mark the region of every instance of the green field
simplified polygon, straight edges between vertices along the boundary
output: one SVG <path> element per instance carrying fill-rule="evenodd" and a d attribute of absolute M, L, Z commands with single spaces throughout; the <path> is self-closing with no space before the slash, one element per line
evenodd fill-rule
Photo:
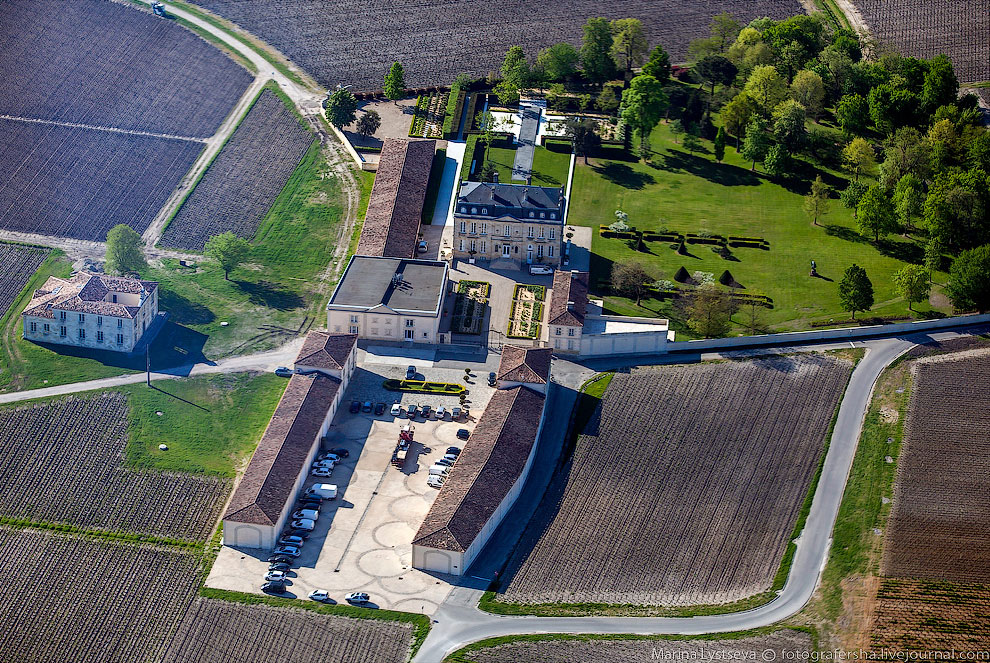
<path fill-rule="evenodd" d="M 555 149 L 551 150 L 538 145 L 535 150 L 531 183 L 538 186 L 555 187 L 561 187 L 566 185 L 570 158 L 570 153 L 555 145 Z M 493 147 L 490 151 L 490 158 L 495 164 L 498 170 L 500 183 L 511 183 L 512 169 L 515 157 L 516 150 L 502 147 Z"/>
<path fill-rule="evenodd" d="M 907 303 L 896 293 L 890 277 L 908 261 L 919 262 L 924 255 L 920 241 L 892 235 L 879 248 L 858 233 L 852 212 L 833 199 L 830 213 L 815 227 L 802 210 L 807 182 L 774 182 L 758 171 L 754 173 L 730 145 L 723 164 L 715 163 L 710 142 L 704 141 L 704 153 L 690 154 L 676 143 L 663 122 L 651 135 L 653 154 L 648 164 L 616 149 L 586 164 L 577 159 L 568 223 L 594 228 L 591 263 L 593 293 L 605 296 L 607 308 L 621 314 L 669 317 L 680 336 L 691 336 L 672 301 L 644 300 L 638 308 L 633 300 L 610 296 L 607 286 L 613 263 L 639 261 L 658 279 L 671 280 L 681 265 L 690 273 L 700 270 L 719 276 L 726 269 L 742 287 L 741 292 L 771 296 L 775 306 L 764 313 L 766 324 L 780 330 L 807 329 L 813 322 L 848 321 L 850 316 L 840 308 L 836 282 L 853 262 L 865 268 L 874 285 L 876 305 L 866 316 L 908 316 Z M 629 215 L 629 224 L 640 230 L 656 230 L 663 227 L 679 232 L 762 237 L 769 241 L 770 251 L 750 248 L 733 248 L 734 259 L 725 260 L 703 244 L 687 244 L 689 255 L 678 255 L 667 242 L 644 242 L 642 251 L 626 240 L 600 237 L 597 228 L 615 222 L 614 212 L 621 209 Z M 823 179 L 838 191 L 846 187 L 845 175 L 823 171 Z M 810 261 L 815 259 L 821 279 L 810 277 Z M 925 302 L 914 307 L 927 312 L 933 307 Z M 935 283 L 944 282 L 946 274 L 936 274 Z"/>

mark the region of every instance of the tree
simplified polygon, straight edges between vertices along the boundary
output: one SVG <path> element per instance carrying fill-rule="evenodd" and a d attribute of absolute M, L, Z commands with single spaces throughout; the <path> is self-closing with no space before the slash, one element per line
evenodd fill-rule
<path fill-rule="evenodd" d="M 747 160 L 752 161 L 751 171 L 755 171 L 756 162 L 761 162 L 765 159 L 770 146 L 770 140 L 766 132 L 766 123 L 759 116 L 755 116 L 751 121 L 746 130 L 746 134 L 742 149 L 740 154 Z"/>
<path fill-rule="evenodd" d="M 843 149 L 843 161 L 854 175 L 857 182 L 861 173 L 870 169 L 875 165 L 875 154 L 872 146 L 864 138 L 856 137 Z"/>
<path fill-rule="evenodd" d="M 783 175 L 788 171 L 790 164 L 790 155 L 785 146 L 781 144 L 777 143 L 771 145 L 767 151 L 763 161 L 764 165 L 764 170 L 770 177 L 779 177 Z"/>
<path fill-rule="evenodd" d="M 581 120 L 568 120 L 566 127 L 567 134 L 573 141 L 575 155 L 583 157 L 586 165 L 588 162 L 588 154 L 596 151 L 602 142 L 597 132 L 597 126 L 595 122 L 588 118 Z"/>
<path fill-rule="evenodd" d="M 893 200 L 898 219 L 901 225 L 906 228 L 912 228 L 914 219 L 921 215 L 925 199 L 922 189 L 922 181 L 912 174 L 908 173 L 899 180 L 895 188 Z"/>
<path fill-rule="evenodd" d="M 520 98 L 520 89 L 510 81 L 503 79 L 494 86 L 493 90 L 499 101 L 503 106 L 510 106 L 519 102 Z"/>
<path fill-rule="evenodd" d="M 612 289 L 626 297 L 635 298 L 638 307 L 642 298 L 648 291 L 653 280 L 643 265 L 637 262 L 613 263 L 611 279 Z"/>
<path fill-rule="evenodd" d="M 806 115 L 805 108 L 799 103 L 792 99 L 787 99 L 777 106 L 773 113 L 774 123 L 773 127 L 774 135 L 779 144 L 789 152 L 796 152 L 804 145 L 807 134 L 805 127 Z"/>
<path fill-rule="evenodd" d="M 329 97 L 326 103 L 326 116 L 329 122 L 339 129 L 352 123 L 356 119 L 357 101 L 353 94 L 348 89 L 337 88 Z"/>
<path fill-rule="evenodd" d="M 607 19 L 600 17 L 588 18 L 583 28 L 582 45 L 580 51 L 582 68 L 586 78 L 595 83 L 602 83 L 613 76 L 615 69 L 615 65 L 611 55 L 613 43 L 612 29 Z"/>
<path fill-rule="evenodd" d="M 615 93 L 615 90 L 613 86 L 605 86 L 595 102 L 596 107 L 601 111 L 608 114 L 613 113 L 619 106 L 619 100 Z"/>
<path fill-rule="evenodd" d="M 147 267 L 147 263 L 143 253 L 143 242 L 141 236 L 126 224 L 117 224 L 106 235 L 106 257 L 105 268 L 108 273 L 115 274 L 124 274 L 132 272 L 137 272 Z"/>
<path fill-rule="evenodd" d="M 946 287 L 946 291 L 956 310 L 976 310 L 982 313 L 990 309 L 990 244 L 961 252 L 954 260 L 951 268 L 949 281 Z"/>
<path fill-rule="evenodd" d="M 865 132 L 869 124 L 869 105 L 867 100 L 859 94 L 850 94 L 842 97 L 836 109 L 836 117 L 843 132 L 846 136 L 860 136 Z"/>
<path fill-rule="evenodd" d="M 898 128 L 914 123 L 917 119 L 919 107 L 919 101 L 916 95 L 906 90 L 896 89 L 891 84 L 881 84 L 873 87 L 867 97 L 870 110 L 870 116 L 878 130 L 890 135 Z"/>
<path fill-rule="evenodd" d="M 909 304 L 909 310 L 913 310 L 913 303 L 923 301 L 929 297 L 931 287 L 927 270 L 921 265 L 907 265 L 893 275 L 893 281 L 898 291 Z"/>
<path fill-rule="evenodd" d="M 951 62 L 947 56 L 940 54 L 928 61 L 928 69 L 925 74 L 921 96 L 922 103 L 929 112 L 934 112 L 938 107 L 955 103 L 958 96 L 959 83 L 955 75 Z"/>
<path fill-rule="evenodd" d="M 405 96 L 404 68 L 399 62 L 393 62 L 389 72 L 385 75 L 384 82 L 384 91 L 387 98 L 396 102 Z"/>
<path fill-rule="evenodd" d="M 811 117 L 817 119 L 823 108 L 825 93 L 823 78 L 816 72 L 808 70 L 801 70 L 796 75 L 791 85 L 791 92 L 792 98 L 802 105 Z"/>
<path fill-rule="evenodd" d="M 731 315 L 736 311 L 731 297 L 714 283 L 706 283 L 696 289 L 690 298 L 686 311 L 689 326 L 698 334 L 707 338 L 715 338 L 727 336 L 731 329 Z"/>
<path fill-rule="evenodd" d="M 727 12 L 723 12 L 712 17 L 710 24 L 710 31 L 712 42 L 718 53 L 723 53 L 735 42 L 741 31 L 741 25 Z"/>
<path fill-rule="evenodd" d="M 223 269 L 225 280 L 229 280 L 229 273 L 244 261 L 250 250 L 250 246 L 247 241 L 237 236 L 232 232 L 228 231 L 212 237 L 207 240 L 204 249 L 205 254 L 216 262 Z"/>
<path fill-rule="evenodd" d="M 657 44 L 652 50 L 647 61 L 643 66 L 641 70 L 643 74 L 650 75 L 657 79 L 663 86 L 669 82 L 671 69 L 670 57 L 663 47 L 664 46 Z"/>
<path fill-rule="evenodd" d="M 854 264 L 846 269 L 844 274 L 838 285 L 840 304 L 843 310 L 851 312 L 853 320 L 857 311 L 866 311 L 870 309 L 874 302 L 873 286 L 863 268 Z"/>
<path fill-rule="evenodd" d="M 575 73 L 580 62 L 580 56 L 575 48 L 571 44 L 565 42 L 555 44 L 540 51 L 537 56 L 536 66 L 545 82 L 558 82 L 566 79 Z"/>
<path fill-rule="evenodd" d="M 717 162 L 721 163 L 724 158 L 727 136 L 724 126 L 719 128 L 713 143 L 714 149 L 714 154 Z"/>
<path fill-rule="evenodd" d="M 701 139 L 696 135 L 692 133 L 687 133 L 684 138 L 683 143 L 684 147 L 692 154 L 701 149 L 702 145 Z"/>
<path fill-rule="evenodd" d="M 942 263 L 942 256 L 944 248 L 941 241 L 938 237 L 933 237 L 926 243 L 924 257 L 924 265 L 928 275 L 929 282 L 931 282 L 935 272 L 941 269 Z"/>
<path fill-rule="evenodd" d="M 380 128 L 381 122 L 381 118 L 378 112 L 374 110 L 368 110 L 358 119 L 356 127 L 359 134 L 369 137 L 375 133 Z"/>
<path fill-rule="evenodd" d="M 980 168 L 962 172 L 948 172 L 938 176 L 931 185 L 924 204 L 924 223 L 931 237 L 938 237 L 946 247 L 954 249 L 974 248 L 990 242 L 990 176 Z"/>
<path fill-rule="evenodd" d="M 550 109 L 557 110 L 563 110 L 567 105 L 568 99 L 565 86 L 561 83 L 554 83 L 550 85 L 546 95 L 546 100 Z"/>
<path fill-rule="evenodd" d="M 743 137 L 750 121 L 757 108 L 755 103 L 747 93 L 744 92 L 739 94 L 723 107 L 721 114 L 721 118 L 728 132 L 737 137 L 737 150 L 740 144 L 739 140 Z"/>
<path fill-rule="evenodd" d="M 761 65 L 754 68 L 745 85 L 744 90 L 754 101 L 765 117 L 769 117 L 776 106 L 788 96 L 788 86 L 774 66 L 766 65 Z"/>
<path fill-rule="evenodd" d="M 811 185 L 810 193 L 806 197 L 804 203 L 804 209 L 807 215 L 813 219 L 813 225 L 818 225 L 818 219 L 829 213 L 830 203 L 830 189 L 823 181 L 821 175 L 818 175 Z"/>
<path fill-rule="evenodd" d="M 885 159 L 880 169 L 881 173 L 881 180 L 886 187 L 893 187 L 905 174 L 912 173 L 922 180 L 927 179 L 931 171 L 931 157 L 930 146 L 922 137 L 918 130 L 913 127 L 907 127 L 896 131 L 892 137 L 887 139 L 884 144 L 884 151 Z"/>
<path fill-rule="evenodd" d="M 686 129 L 683 123 L 680 119 L 674 119 L 670 124 L 670 132 L 673 134 L 675 143 L 680 143 L 680 137 L 686 133 Z"/>
<path fill-rule="evenodd" d="M 640 134 L 641 150 L 645 156 L 648 146 L 650 133 L 660 120 L 669 102 L 658 81 L 650 75 L 640 75 L 633 78 L 628 89 L 623 92 L 622 97 L 621 117 L 626 123 Z"/>
<path fill-rule="evenodd" d="M 694 67 L 694 72 L 699 75 L 702 79 L 710 84 L 710 95 L 713 100 L 714 92 L 716 84 L 729 85 L 734 81 L 738 73 L 737 67 L 727 57 L 720 55 L 708 55 L 700 60 Z"/>
<path fill-rule="evenodd" d="M 888 195 L 879 185 L 871 185 L 860 200 L 857 206 L 857 217 L 860 229 L 865 234 L 873 234 L 875 241 L 879 242 L 881 237 L 897 230 L 898 226 L 894 207 Z"/>
<path fill-rule="evenodd" d="M 611 25 L 613 39 L 611 49 L 611 54 L 616 66 L 620 71 L 629 72 L 635 66 L 642 63 L 647 53 L 648 44 L 643 26 L 639 19 L 630 18 L 612 20 Z"/>
<path fill-rule="evenodd" d="M 847 186 L 847 188 L 840 193 L 840 201 L 844 207 L 854 210 L 854 217 L 860 201 L 868 189 L 868 185 L 862 182 L 852 181 Z"/>

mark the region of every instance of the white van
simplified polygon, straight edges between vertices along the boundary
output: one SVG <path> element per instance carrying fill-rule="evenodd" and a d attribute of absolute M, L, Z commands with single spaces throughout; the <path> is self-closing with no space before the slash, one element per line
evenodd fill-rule
<path fill-rule="evenodd" d="M 313 484 L 306 492 L 307 495 L 315 495 L 325 499 L 334 500 L 337 495 L 337 485 L 333 484 Z"/>
<path fill-rule="evenodd" d="M 429 475 L 434 476 L 446 476 L 449 470 L 449 467 L 443 465 L 435 464 L 429 467 Z"/>

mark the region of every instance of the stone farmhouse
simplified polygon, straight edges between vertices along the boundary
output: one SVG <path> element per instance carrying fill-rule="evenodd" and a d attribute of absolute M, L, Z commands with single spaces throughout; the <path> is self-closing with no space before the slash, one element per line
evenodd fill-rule
<path fill-rule="evenodd" d="M 547 315 L 546 324 L 543 329 L 543 341 L 557 353 L 578 353 L 581 349 L 581 340 L 588 307 L 589 272 L 555 270 Z"/>
<path fill-rule="evenodd" d="M 24 338 L 31 341 L 128 353 L 133 352 L 158 316 L 158 282 L 79 272 L 67 279 L 50 276 L 42 287 L 35 291 L 31 300 L 22 313 Z"/>
<path fill-rule="evenodd" d="M 563 188 L 541 187 L 532 185 L 478 182 L 462 182 L 454 209 L 454 227 L 453 252 L 456 259 L 489 261 L 501 267 L 517 269 L 524 265 L 541 264 L 557 267 L 560 263 L 565 203 Z"/>

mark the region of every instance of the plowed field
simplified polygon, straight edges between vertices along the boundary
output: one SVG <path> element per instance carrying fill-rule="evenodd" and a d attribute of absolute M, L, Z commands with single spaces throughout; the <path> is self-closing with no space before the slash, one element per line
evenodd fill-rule
<path fill-rule="evenodd" d="M 0 243 L 0 317 L 4 316 L 11 305 L 49 253 L 48 249 Z"/>

